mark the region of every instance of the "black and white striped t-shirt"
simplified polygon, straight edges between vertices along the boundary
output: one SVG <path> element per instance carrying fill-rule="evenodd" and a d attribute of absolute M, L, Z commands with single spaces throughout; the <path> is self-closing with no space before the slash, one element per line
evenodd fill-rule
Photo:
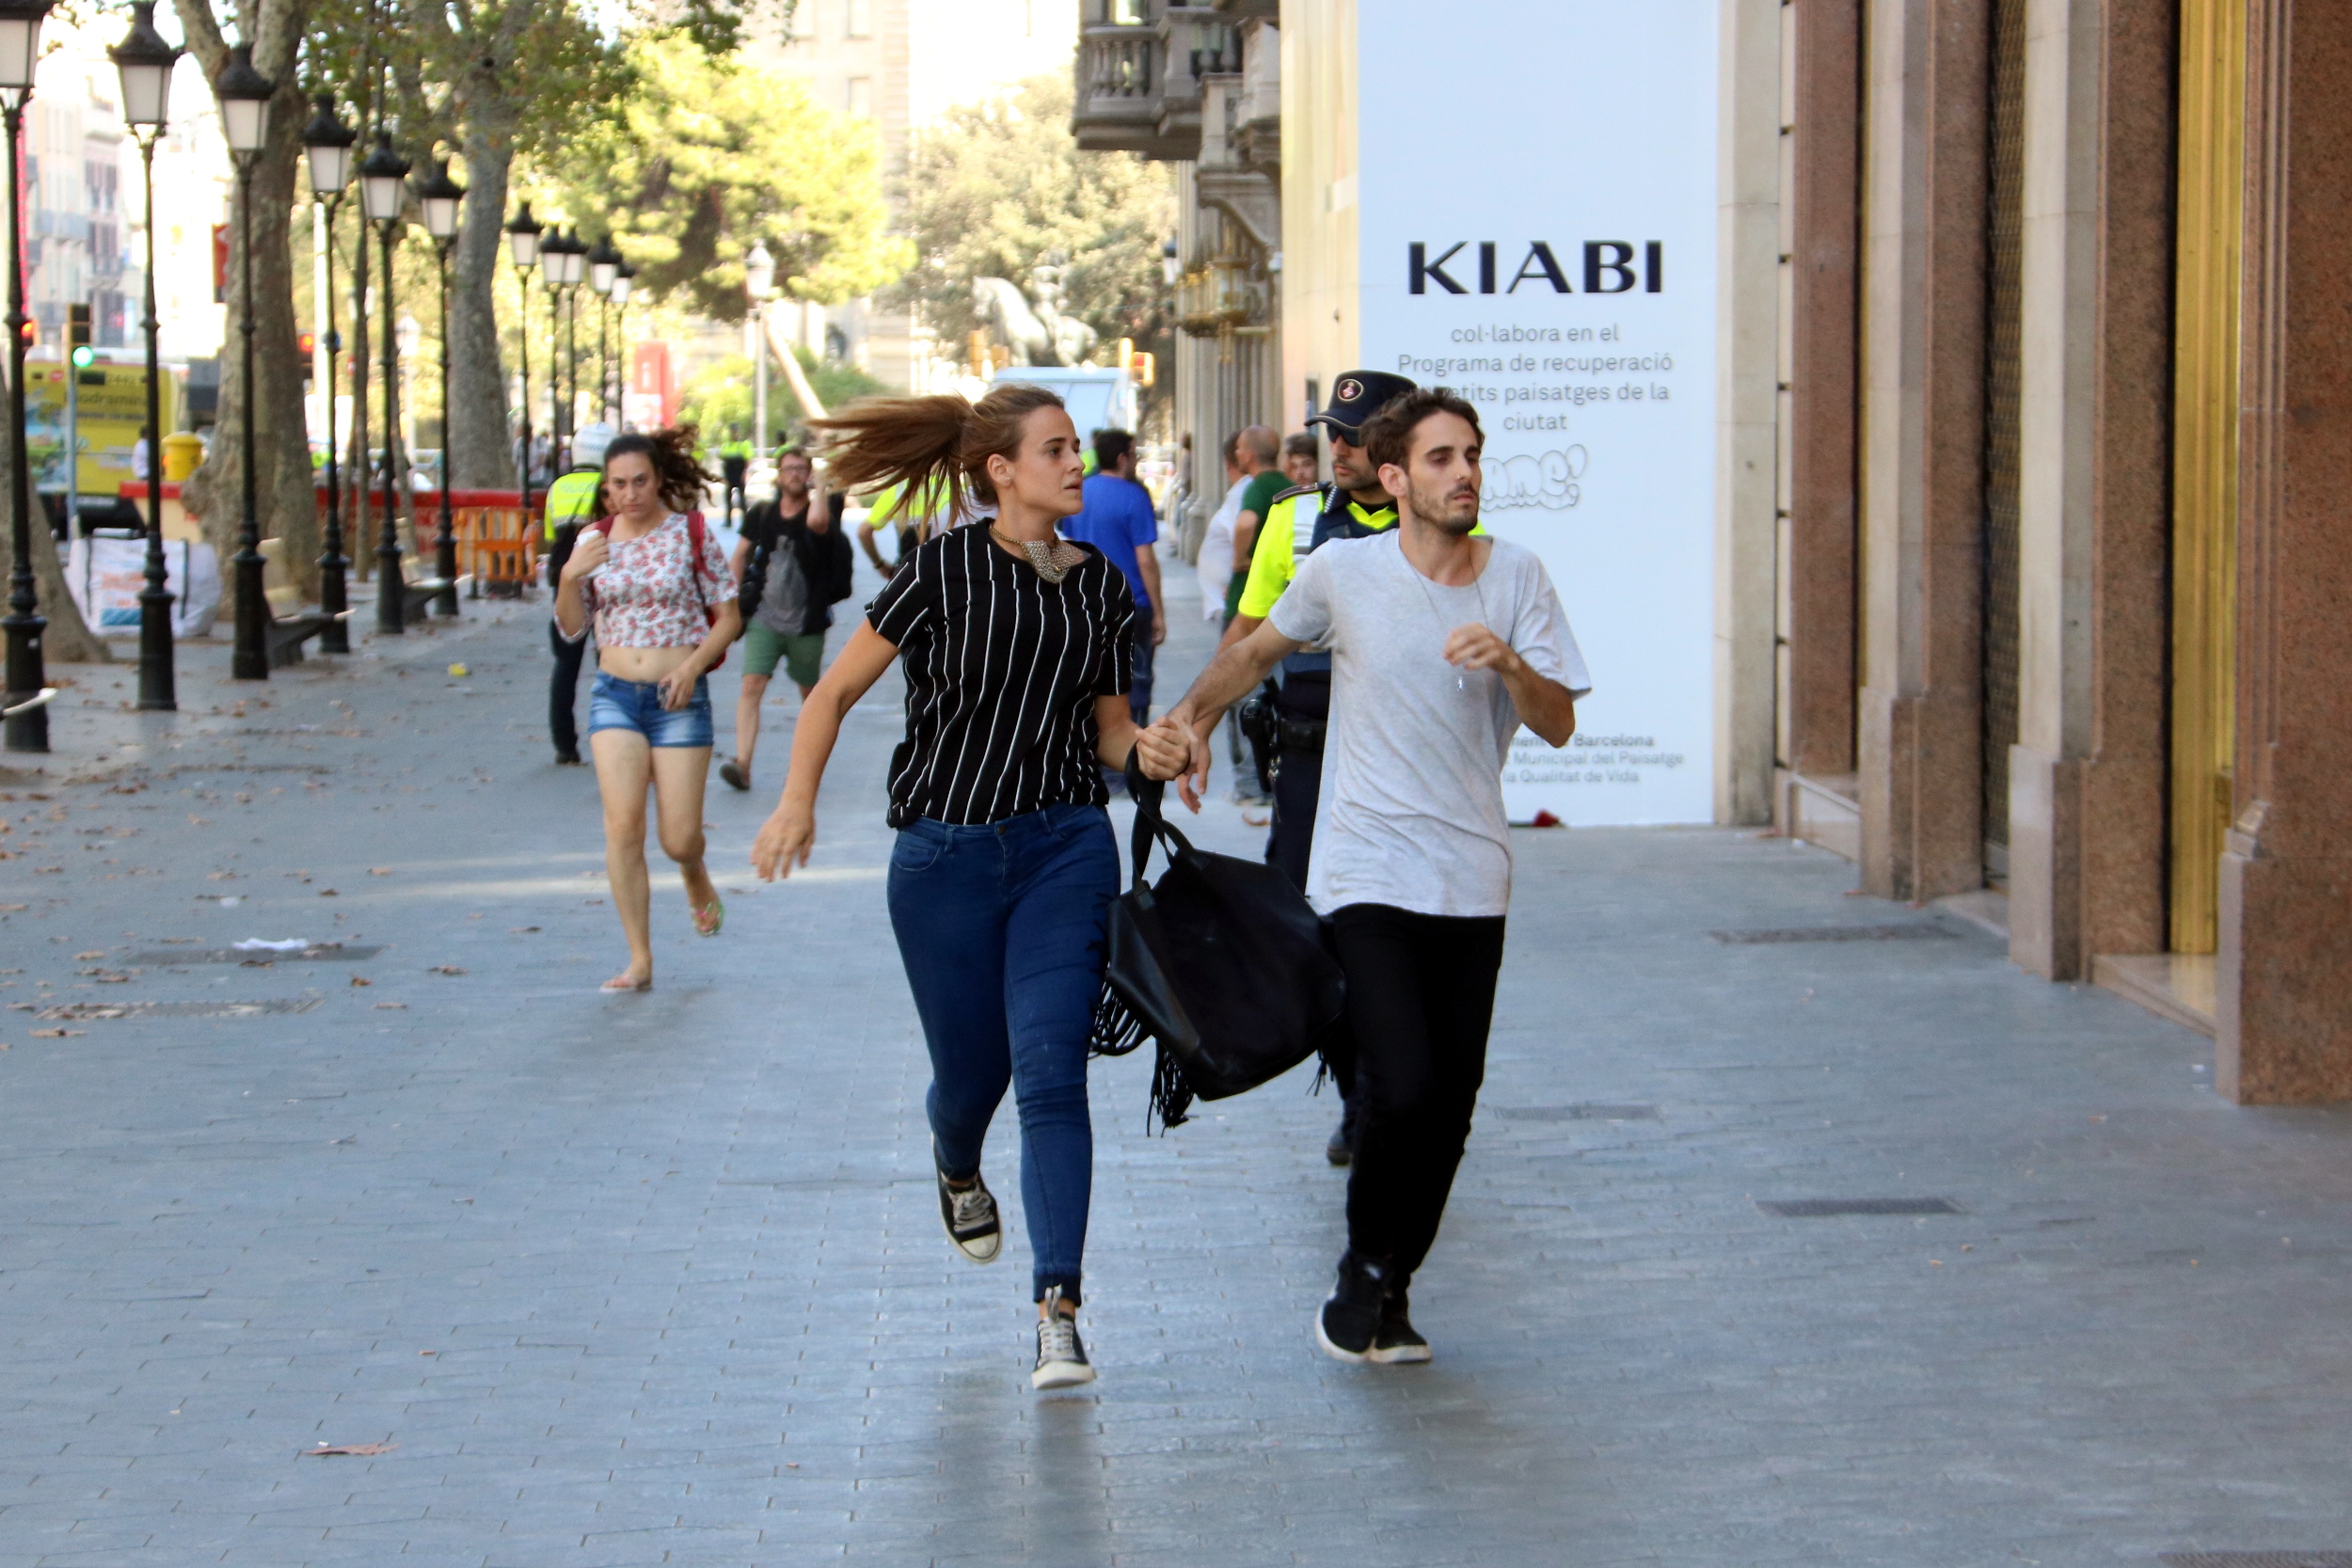
<path fill-rule="evenodd" d="M 917 548 L 866 610 L 875 631 L 900 649 L 907 691 L 908 736 L 894 752 L 889 780 L 889 823 L 901 828 L 921 817 L 957 826 L 995 822 L 1060 803 L 1103 804 L 1108 800 L 1096 753 L 1095 699 L 1126 694 L 1130 682 L 1133 602 L 1123 575 L 1094 549 L 1057 585 L 992 543 L 986 521 L 954 529 Z"/>

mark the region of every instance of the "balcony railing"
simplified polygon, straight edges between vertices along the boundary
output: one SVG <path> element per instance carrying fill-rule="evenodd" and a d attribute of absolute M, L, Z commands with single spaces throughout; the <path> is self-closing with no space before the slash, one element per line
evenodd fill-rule
<path fill-rule="evenodd" d="M 1094 23 L 1083 27 L 1077 59 L 1073 128 L 1081 148 L 1091 150 L 1129 150 L 1158 160 L 1188 160 L 1199 154 L 1202 76 L 1240 69 L 1240 45 L 1227 16 L 1206 5 L 1153 6 L 1147 20 L 1132 23 Z"/>

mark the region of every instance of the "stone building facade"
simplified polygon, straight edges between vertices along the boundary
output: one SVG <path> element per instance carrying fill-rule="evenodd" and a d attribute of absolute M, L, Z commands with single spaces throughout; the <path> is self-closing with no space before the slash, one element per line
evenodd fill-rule
<path fill-rule="evenodd" d="M 1750 672 L 1769 647 L 1771 701 L 1728 703 L 1725 728 L 1772 756 L 1771 812 L 1785 831 L 1853 855 L 1867 891 L 1912 901 L 1963 895 L 2005 915 L 2013 961 L 2038 975 L 2103 983 L 2216 1037 L 2219 1091 L 2247 1103 L 2352 1099 L 2352 735 L 2342 692 L 2352 671 L 2352 534 L 2337 516 L 2352 457 L 2352 337 L 2341 316 L 2352 255 L 2332 231 L 2352 201 L 2342 85 L 2352 78 L 2352 8 L 2296 0 L 1724 0 L 1724 255 L 1777 254 L 1776 268 L 1727 267 L 1722 309 L 1721 539 L 1726 554 L 1769 562 L 1769 570 L 1724 573 L 1719 628 Z M 1771 483 L 1738 478 L 1769 433 Z M 1753 816 L 1744 787 L 1724 815 Z"/>

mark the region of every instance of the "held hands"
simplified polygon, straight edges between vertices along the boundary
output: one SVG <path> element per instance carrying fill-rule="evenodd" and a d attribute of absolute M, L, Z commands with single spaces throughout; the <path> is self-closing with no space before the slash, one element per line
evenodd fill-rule
<path fill-rule="evenodd" d="M 787 800 L 782 801 L 757 832 L 750 857 L 753 869 L 765 882 L 787 878 L 794 867 L 807 865 L 814 839 L 814 816 L 812 808 Z"/>
<path fill-rule="evenodd" d="M 1507 677 L 1515 673 L 1519 657 L 1505 640 L 1482 624 L 1471 623 L 1457 627 L 1449 635 L 1442 655 L 1448 662 L 1464 671 L 1494 671 Z"/>
<path fill-rule="evenodd" d="M 1136 747 L 1139 764 L 1146 777 L 1162 781 L 1180 780 L 1180 795 L 1193 813 L 1200 810 L 1200 790 L 1204 788 L 1210 752 L 1203 741 L 1178 713 L 1169 713 L 1137 735 Z"/>

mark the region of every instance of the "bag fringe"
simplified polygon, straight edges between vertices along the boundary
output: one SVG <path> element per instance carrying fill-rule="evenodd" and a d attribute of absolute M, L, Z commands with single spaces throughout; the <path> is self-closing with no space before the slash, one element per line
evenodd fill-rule
<path fill-rule="evenodd" d="M 1151 1120 L 1156 1116 L 1163 1134 L 1189 1120 L 1188 1110 L 1195 1098 L 1195 1092 L 1177 1059 L 1162 1045 L 1158 1050 L 1147 1116 L 1146 1133 L 1151 1136 Z"/>
<path fill-rule="evenodd" d="M 1145 1023 L 1106 981 L 1099 994 L 1092 1012 L 1089 1042 L 1089 1056 L 1120 1056 L 1131 1053 L 1142 1044 L 1148 1035 Z"/>

